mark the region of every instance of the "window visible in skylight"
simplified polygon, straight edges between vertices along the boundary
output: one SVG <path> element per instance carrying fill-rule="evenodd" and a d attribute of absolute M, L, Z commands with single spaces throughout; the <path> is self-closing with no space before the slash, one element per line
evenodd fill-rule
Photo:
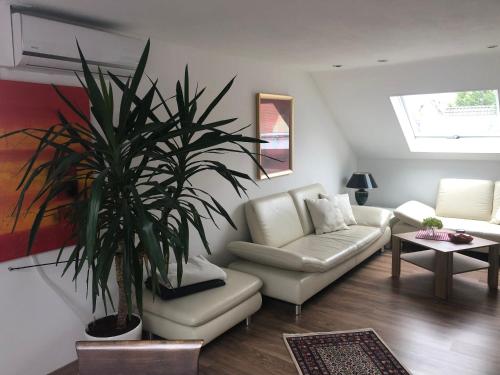
<path fill-rule="evenodd" d="M 471 153 L 500 153 L 500 122 L 498 90 L 477 90 L 470 91 L 398 96 L 391 97 L 391 101 L 411 151 L 416 152 L 448 152 Z"/>

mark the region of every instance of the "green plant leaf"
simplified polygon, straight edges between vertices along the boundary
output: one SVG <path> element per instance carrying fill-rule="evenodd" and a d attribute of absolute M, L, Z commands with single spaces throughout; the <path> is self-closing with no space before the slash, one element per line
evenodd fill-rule
<path fill-rule="evenodd" d="M 89 203 L 86 224 L 86 243 L 85 241 L 87 257 L 89 264 L 93 262 L 94 258 L 94 254 L 97 237 L 97 228 L 99 213 L 101 206 L 104 185 L 107 174 L 107 171 L 103 171 L 93 182 L 91 192 Z"/>

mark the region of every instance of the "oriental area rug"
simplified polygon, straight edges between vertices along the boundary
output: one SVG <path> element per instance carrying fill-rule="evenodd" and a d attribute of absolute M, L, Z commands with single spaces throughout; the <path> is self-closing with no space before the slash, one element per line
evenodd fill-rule
<path fill-rule="evenodd" d="M 360 329 L 362 330 L 297 334 L 283 334 L 284 340 L 300 375 L 409 375 L 410 373 L 398 360 L 373 329 Z"/>

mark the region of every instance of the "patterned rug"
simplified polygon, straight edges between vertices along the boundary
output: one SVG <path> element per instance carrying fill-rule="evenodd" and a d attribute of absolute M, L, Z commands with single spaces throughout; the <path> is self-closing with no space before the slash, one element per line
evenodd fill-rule
<path fill-rule="evenodd" d="M 300 374 L 307 375 L 409 375 L 410 373 L 397 359 L 373 329 L 360 329 L 362 330 L 300 334 L 283 334 L 285 343 Z"/>

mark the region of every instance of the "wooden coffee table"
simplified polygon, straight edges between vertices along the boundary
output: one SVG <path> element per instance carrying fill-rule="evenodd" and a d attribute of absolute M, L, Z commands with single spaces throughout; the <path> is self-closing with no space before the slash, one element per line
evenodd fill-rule
<path fill-rule="evenodd" d="M 499 254 L 499 243 L 474 236 L 472 242 L 468 244 L 456 244 L 446 241 L 440 241 L 420 239 L 416 238 L 417 231 L 408 233 L 392 234 L 392 274 L 393 278 L 400 278 L 401 259 L 435 273 L 434 282 L 434 292 L 435 296 L 443 299 L 447 299 L 451 293 L 452 287 L 453 275 L 488 268 L 488 283 L 490 290 L 498 290 Z M 489 250 L 488 263 L 459 253 L 459 251 L 475 249 L 488 246 Z M 401 254 L 401 248 L 402 242 L 408 242 L 420 245 L 429 249 L 410 253 Z"/>

